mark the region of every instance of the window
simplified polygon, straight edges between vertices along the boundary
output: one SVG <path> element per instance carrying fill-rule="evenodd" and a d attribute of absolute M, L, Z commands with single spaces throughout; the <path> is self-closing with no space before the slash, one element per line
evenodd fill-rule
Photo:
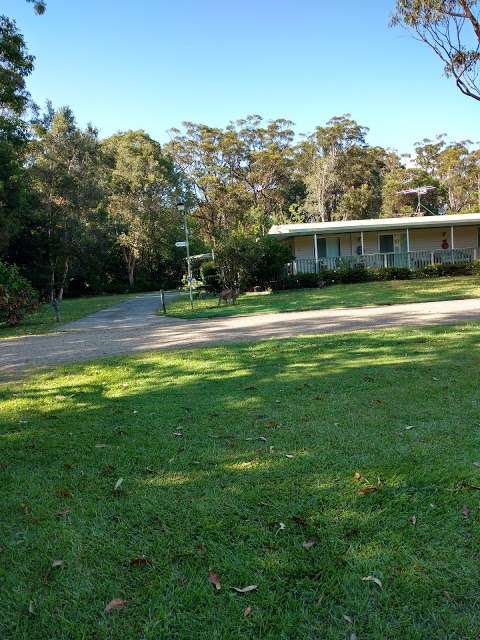
<path fill-rule="evenodd" d="M 394 241 L 393 234 L 379 235 L 379 249 L 380 253 L 394 253 Z"/>
<path fill-rule="evenodd" d="M 319 258 L 334 257 L 340 257 L 340 239 L 337 237 L 329 237 L 327 238 L 317 238 L 317 249 Z"/>

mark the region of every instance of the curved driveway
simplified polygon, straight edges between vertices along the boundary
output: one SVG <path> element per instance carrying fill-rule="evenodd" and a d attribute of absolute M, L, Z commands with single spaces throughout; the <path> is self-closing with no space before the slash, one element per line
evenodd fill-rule
<path fill-rule="evenodd" d="M 160 294 L 144 294 L 75 322 L 65 325 L 57 333 L 0 340 L 0 378 L 17 377 L 30 369 L 64 363 L 90 360 L 99 357 L 170 348 L 192 347 L 224 343 L 311 335 L 394 326 L 423 326 L 480 320 L 480 299 L 457 300 L 384 306 L 254 315 L 188 321 L 157 316 L 155 312 L 160 303 Z"/>

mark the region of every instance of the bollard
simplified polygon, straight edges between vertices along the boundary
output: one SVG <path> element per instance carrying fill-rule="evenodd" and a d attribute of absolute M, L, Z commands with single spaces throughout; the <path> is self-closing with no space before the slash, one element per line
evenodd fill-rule
<path fill-rule="evenodd" d="M 165 293 L 163 289 L 160 291 L 161 297 L 161 301 L 163 312 L 163 314 L 167 315 L 166 314 L 165 296 Z"/>

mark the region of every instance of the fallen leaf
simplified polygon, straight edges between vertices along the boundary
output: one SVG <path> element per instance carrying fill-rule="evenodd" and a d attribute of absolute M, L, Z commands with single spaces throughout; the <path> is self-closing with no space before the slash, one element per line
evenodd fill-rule
<path fill-rule="evenodd" d="M 59 497 L 73 498 L 73 493 L 70 491 L 66 489 L 61 489 L 57 491 L 57 495 L 61 496 Z"/>
<path fill-rule="evenodd" d="M 317 539 L 313 537 L 305 541 L 302 546 L 303 546 L 303 548 L 307 550 L 311 548 L 317 543 Z"/>
<path fill-rule="evenodd" d="M 108 446 L 107 444 L 100 443 L 95 445 L 95 448 L 104 448 Z"/>
<path fill-rule="evenodd" d="M 353 476 L 355 480 L 359 481 L 363 479 L 364 479 L 364 477 L 359 471 L 355 471 Z"/>
<path fill-rule="evenodd" d="M 208 579 L 211 584 L 212 584 L 216 591 L 218 591 L 221 589 L 221 585 L 219 577 L 217 574 L 210 570 L 208 573 Z"/>
<path fill-rule="evenodd" d="M 410 426 L 406 426 L 405 429 L 406 430 L 408 430 L 406 431 L 416 428 L 412 425 L 408 425 Z"/>
<path fill-rule="evenodd" d="M 478 467 L 480 467 L 480 462 L 478 461 L 476 461 L 472 463 L 474 464 L 474 465 Z"/>
<path fill-rule="evenodd" d="M 285 457 L 289 459 L 291 459 L 295 457 L 291 454 L 286 454 L 286 455 Z"/>
<path fill-rule="evenodd" d="M 286 529 L 286 527 L 285 523 L 281 522 L 280 521 L 278 529 L 276 531 L 275 535 L 276 535 L 281 531 Z"/>
<path fill-rule="evenodd" d="M 264 436 L 259 436 L 258 439 L 264 442 L 267 442 L 267 438 L 263 437 Z"/>
<path fill-rule="evenodd" d="M 129 386 L 128 383 L 123 383 L 122 386 L 123 388 L 127 388 Z"/>
<path fill-rule="evenodd" d="M 70 512 L 71 511 L 70 508 L 66 507 L 61 511 L 56 513 L 56 516 L 59 517 L 66 517 Z"/>
<path fill-rule="evenodd" d="M 66 400 L 67 398 L 67 396 L 60 394 L 59 394 L 55 396 L 55 400 L 60 401 Z"/>
<path fill-rule="evenodd" d="M 383 587 L 382 583 L 377 577 L 371 575 L 361 578 L 363 582 L 364 581 L 371 581 L 378 585 L 380 588 L 384 588 Z"/>
<path fill-rule="evenodd" d="M 234 587 L 231 588 L 235 591 L 242 594 L 251 592 L 255 590 L 257 590 L 258 586 L 256 585 L 250 585 L 242 588 Z"/>
<path fill-rule="evenodd" d="M 62 566 L 64 564 L 63 560 L 54 560 L 52 563 L 52 568 L 56 568 Z"/>
<path fill-rule="evenodd" d="M 273 428 L 278 427 L 279 424 L 278 421 L 274 420 L 269 420 L 268 422 L 267 420 L 266 427 L 269 428 Z"/>
<path fill-rule="evenodd" d="M 440 380 L 436 377 L 432 377 L 432 380 L 437 381 L 438 381 Z"/>
<path fill-rule="evenodd" d="M 146 558 L 142 556 L 143 557 L 140 557 L 134 558 L 130 560 L 130 566 L 134 566 L 138 567 L 143 566 L 150 564 L 150 561 Z"/>
<path fill-rule="evenodd" d="M 252 612 L 252 608 L 251 606 L 247 606 L 244 611 L 244 617 L 246 617 L 250 616 Z"/>
<path fill-rule="evenodd" d="M 173 435 L 176 437 L 183 437 L 183 433 L 178 431 L 176 433 L 175 431 Z"/>
<path fill-rule="evenodd" d="M 114 599 L 113 599 L 107 604 L 105 608 L 105 612 L 109 613 L 114 610 L 123 608 L 127 603 L 129 601 L 122 599 L 116 598 Z"/>
<path fill-rule="evenodd" d="M 346 622 L 350 624 L 353 624 L 353 619 L 349 616 L 344 614 L 343 617 Z"/>
<path fill-rule="evenodd" d="M 470 509 L 465 505 L 463 508 L 462 512 L 465 519 L 468 519 L 470 513 Z"/>
<path fill-rule="evenodd" d="M 417 520 L 416 515 L 413 515 L 411 518 L 411 522 L 413 526 L 416 526 Z"/>
<path fill-rule="evenodd" d="M 378 491 L 380 487 L 377 485 L 373 485 L 369 484 L 364 486 L 359 489 L 357 493 L 362 496 L 365 495 Z"/>
<path fill-rule="evenodd" d="M 28 610 L 31 615 L 35 614 L 34 613 L 34 609 L 33 602 L 31 599 L 29 602 Z"/>
<path fill-rule="evenodd" d="M 123 478 L 119 478 L 115 484 L 114 487 L 113 491 L 116 492 L 118 492 L 119 491 L 121 486 L 123 482 Z"/>

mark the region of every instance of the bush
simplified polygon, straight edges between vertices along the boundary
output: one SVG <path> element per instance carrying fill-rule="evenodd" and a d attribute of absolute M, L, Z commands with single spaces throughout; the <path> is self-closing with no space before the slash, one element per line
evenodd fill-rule
<path fill-rule="evenodd" d="M 0 322 L 4 322 L 9 326 L 16 326 L 22 321 L 26 314 L 33 311 L 38 306 L 38 301 L 36 293 L 28 280 L 20 275 L 16 266 L 7 264 L 0 261 Z"/>
<path fill-rule="evenodd" d="M 281 276 L 287 262 L 291 260 L 292 256 L 290 248 L 273 238 L 265 237 L 258 239 L 242 234 L 234 234 L 223 241 L 216 252 L 216 263 L 221 273 L 222 284 L 228 287 L 247 289 L 257 286 L 263 287 L 272 286 Z"/>
<path fill-rule="evenodd" d="M 469 262 L 453 264 L 445 264 L 441 263 L 427 266 L 416 271 L 418 277 L 424 277 L 428 278 L 433 277 L 442 277 L 449 276 L 470 275 L 480 273 L 480 266 L 477 261 L 476 263 L 469 263 Z"/>
<path fill-rule="evenodd" d="M 327 286 L 333 283 L 333 272 L 325 270 L 317 274 L 313 273 L 301 273 L 294 275 L 289 275 L 280 279 L 274 283 L 272 288 L 276 290 L 298 289 L 309 288 L 318 288 L 323 286 Z"/>
<path fill-rule="evenodd" d="M 374 281 L 376 278 L 375 271 L 368 269 L 362 264 L 358 264 L 352 265 L 348 262 L 340 262 L 335 274 L 335 281 L 345 284 Z"/>
<path fill-rule="evenodd" d="M 390 280 L 406 280 L 410 279 L 414 277 L 414 273 L 407 267 L 387 267 L 385 268 L 381 268 L 374 272 L 377 280 L 383 281 Z"/>
<path fill-rule="evenodd" d="M 200 268 L 200 272 L 201 278 L 204 284 L 207 291 L 218 292 L 222 289 L 221 280 L 219 269 L 212 260 L 202 263 Z"/>

